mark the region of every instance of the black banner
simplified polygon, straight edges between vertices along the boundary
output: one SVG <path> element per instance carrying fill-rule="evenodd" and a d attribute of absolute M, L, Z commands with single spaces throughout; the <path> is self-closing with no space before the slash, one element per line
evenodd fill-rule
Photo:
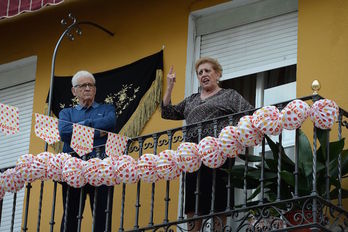
<path fill-rule="evenodd" d="M 125 66 L 102 72 L 93 74 L 96 80 L 97 91 L 95 101 L 99 103 L 105 103 L 114 104 L 117 114 L 117 123 L 116 132 L 119 132 L 139 107 L 139 103 L 146 93 L 150 91 L 150 88 L 157 88 L 159 87 L 153 84 L 158 76 L 158 69 L 163 70 L 163 51 L 144 58 Z M 72 76 L 60 77 L 56 76 L 54 79 L 54 83 L 52 103 L 52 111 L 57 117 L 61 109 L 74 106 L 78 103 L 72 94 L 71 89 L 72 86 L 71 81 Z M 152 91 L 150 94 L 154 92 L 158 95 L 158 91 L 161 94 L 161 90 Z M 157 95 L 156 97 L 157 105 L 159 100 Z M 160 83 L 160 89 L 162 84 Z"/>

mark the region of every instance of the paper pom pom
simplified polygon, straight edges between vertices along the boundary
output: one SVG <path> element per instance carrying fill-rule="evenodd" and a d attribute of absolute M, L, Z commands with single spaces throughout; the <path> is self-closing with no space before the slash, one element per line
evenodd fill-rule
<path fill-rule="evenodd" d="M 96 187 L 101 185 L 102 183 L 98 178 L 98 173 L 100 166 L 101 159 L 97 158 L 93 158 L 86 161 L 83 171 L 84 176 L 88 184 L 89 183 L 91 185 Z"/>
<path fill-rule="evenodd" d="M 98 174 L 98 180 L 103 184 L 108 186 L 112 186 L 118 184 L 120 184 L 121 181 L 118 178 L 116 174 L 116 167 L 118 159 L 118 156 L 111 156 L 102 160 L 99 165 Z"/>
<path fill-rule="evenodd" d="M 252 124 L 263 133 L 269 135 L 278 135 L 281 133 L 282 129 L 282 120 L 281 115 L 277 107 L 273 106 L 266 106 L 254 112 L 253 117 Z"/>
<path fill-rule="evenodd" d="M 25 182 L 21 177 L 20 173 L 19 173 L 14 169 L 16 168 L 12 168 L 8 169 L 4 172 L 0 181 L 0 186 L 3 186 L 3 190 L 6 192 L 10 192 L 14 193 L 18 191 L 24 187 Z"/>
<path fill-rule="evenodd" d="M 47 172 L 48 179 L 55 180 L 53 181 L 63 182 L 63 178 L 62 173 L 64 165 L 67 160 L 71 158 L 71 155 L 67 153 L 59 153 L 51 158 L 49 161 Z"/>
<path fill-rule="evenodd" d="M 191 173 L 197 171 L 200 167 L 202 162 L 199 155 L 198 148 L 197 144 L 188 142 L 182 142 L 177 149 L 177 160 L 178 166 L 180 169 L 182 171 Z"/>
<path fill-rule="evenodd" d="M 52 153 L 48 152 L 43 152 L 37 155 L 36 155 L 32 163 L 32 167 L 31 171 L 33 179 L 39 179 L 43 181 L 48 180 L 48 174 L 47 169 L 48 171 L 49 160 L 55 156 Z"/>
<path fill-rule="evenodd" d="M 316 127 L 322 129 L 329 129 L 331 128 L 338 117 L 339 109 L 337 105 L 334 101 L 327 99 L 322 99 L 317 101 L 312 105 L 312 106 L 310 110 L 310 117 L 315 126 Z"/>
<path fill-rule="evenodd" d="M 198 147 L 201 158 L 204 165 L 211 168 L 217 168 L 223 165 L 225 162 L 227 158 L 219 149 L 218 143 L 218 139 L 215 138 L 210 136 L 207 136 L 199 142 Z"/>
<path fill-rule="evenodd" d="M 136 183 L 138 180 L 137 170 L 136 165 L 137 163 L 131 156 L 127 155 L 124 155 L 120 156 L 117 162 L 116 168 L 115 170 L 117 178 L 119 178 L 120 181 L 124 183 Z"/>
<path fill-rule="evenodd" d="M 223 128 L 220 133 L 217 141 L 219 148 L 219 149 L 223 154 L 225 156 L 229 158 L 233 158 L 239 154 L 244 153 L 245 148 L 239 143 L 237 137 L 238 137 L 237 132 L 237 127 L 232 126 L 228 126 L 224 128 Z"/>
<path fill-rule="evenodd" d="M 83 171 L 83 170 L 86 166 L 86 161 L 84 161 L 78 158 L 74 157 L 72 157 L 66 161 L 64 165 L 62 174 L 63 176 L 63 180 L 69 185 L 75 188 L 80 188 L 85 185 L 87 181 L 84 176 Z"/>
<path fill-rule="evenodd" d="M 177 161 L 176 152 L 172 150 L 165 150 L 159 153 L 157 163 L 156 161 L 157 172 L 160 178 L 166 180 L 172 180 L 180 176 L 181 172 L 179 167 L 178 166 Z"/>
<path fill-rule="evenodd" d="M 145 182 L 152 183 L 156 182 L 159 178 L 156 165 L 157 164 L 158 156 L 157 156 L 153 154 L 144 154 L 138 159 L 137 164 L 137 169 L 139 178 Z"/>
<path fill-rule="evenodd" d="M 261 132 L 252 124 L 253 118 L 252 116 L 244 116 L 239 120 L 237 128 L 237 133 L 238 137 L 237 138 L 240 144 L 245 147 L 254 146 L 258 145 L 262 140 L 263 136 Z"/>
<path fill-rule="evenodd" d="M 281 115 L 283 124 L 283 128 L 289 130 L 293 130 L 299 128 L 306 119 L 308 117 L 310 108 L 307 103 L 301 100 L 294 100 L 287 104 L 287 106 L 281 111 Z"/>
<path fill-rule="evenodd" d="M 17 159 L 15 170 L 20 174 L 22 179 L 26 182 L 31 183 L 35 180 L 32 174 L 32 164 L 35 157 L 31 154 L 26 154 L 21 156 Z"/>

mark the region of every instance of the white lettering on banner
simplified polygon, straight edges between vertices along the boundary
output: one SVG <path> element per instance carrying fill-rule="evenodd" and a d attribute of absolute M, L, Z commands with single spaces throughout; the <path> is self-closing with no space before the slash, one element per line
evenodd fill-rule
<path fill-rule="evenodd" d="M 86 151 L 90 150 L 89 149 L 89 148 L 82 146 L 78 144 L 77 143 L 74 147 L 74 148 Z"/>
<path fill-rule="evenodd" d="M 14 127 L 10 127 L 12 126 L 5 125 L 1 123 L 0 122 L 0 127 L 8 130 L 12 130 L 13 131 L 17 129 Z"/>

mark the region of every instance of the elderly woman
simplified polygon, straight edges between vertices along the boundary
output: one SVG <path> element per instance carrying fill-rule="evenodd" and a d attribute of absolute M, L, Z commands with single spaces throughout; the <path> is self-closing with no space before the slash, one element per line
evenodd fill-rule
<path fill-rule="evenodd" d="M 185 119 L 187 124 L 191 124 L 210 119 L 254 108 L 234 89 L 224 89 L 219 86 L 219 80 L 222 75 L 222 68 L 218 61 L 212 58 L 205 57 L 198 60 L 195 65 L 195 69 L 200 86 L 200 92 L 191 95 L 175 106 L 171 104 L 171 95 L 176 80 L 176 76 L 172 65 L 167 76 L 167 87 L 162 104 L 162 118 L 166 119 L 179 120 Z M 204 215 L 209 214 L 210 209 L 212 178 L 212 169 L 202 166 L 200 177 L 200 202 L 198 210 L 200 215 Z M 185 187 L 185 212 L 190 219 L 194 215 L 195 207 L 196 173 L 187 173 Z M 226 174 L 222 170 L 217 170 L 216 181 L 215 212 L 226 210 L 226 204 L 227 195 L 225 178 Z M 197 142 L 197 137 L 193 136 L 189 135 L 186 141 Z M 218 123 L 218 130 L 227 125 L 226 121 Z M 202 138 L 211 134 L 202 132 Z M 196 230 L 201 227 L 196 223 Z M 204 127 L 205 131 L 212 131 Z"/>

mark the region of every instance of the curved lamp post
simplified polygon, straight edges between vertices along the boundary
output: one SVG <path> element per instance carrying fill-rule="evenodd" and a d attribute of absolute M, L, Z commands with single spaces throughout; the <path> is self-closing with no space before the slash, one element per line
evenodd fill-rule
<path fill-rule="evenodd" d="M 67 36 L 72 42 L 74 39 L 74 32 L 78 35 L 82 35 L 82 31 L 79 25 L 90 25 L 94 27 L 103 31 L 111 36 L 115 35 L 110 31 L 96 23 L 88 21 L 79 21 L 69 12 L 68 18 L 72 21 L 69 26 L 65 19 L 60 20 L 62 25 L 68 25 L 64 32 L 60 36 L 56 44 L 53 54 L 52 59 L 51 70 L 50 85 L 48 103 L 48 110 L 47 115 L 50 116 L 52 108 L 52 101 L 54 82 L 55 64 L 57 52 L 60 45 L 64 37 Z M 22 231 L 28 231 L 27 225 L 28 213 L 31 184 L 27 183 L 27 193 L 24 220 Z M 50 231 L 53 232 L 53 228 L 55 223 L 54 219 L 55 211 L 55 206 L 57 187 L 57 182 L 54 182 L 52 209 L 50 224 Z M 42 201 L 43 195 L 44 181 L 41 182 L 40 193 L 38 214 L 37 231 L 39 232 L 40 230 L 41 215 Z M 48 149 L 48 145 L 49 144 L 45 143 L 45 151 L 49 150 Z"/>

